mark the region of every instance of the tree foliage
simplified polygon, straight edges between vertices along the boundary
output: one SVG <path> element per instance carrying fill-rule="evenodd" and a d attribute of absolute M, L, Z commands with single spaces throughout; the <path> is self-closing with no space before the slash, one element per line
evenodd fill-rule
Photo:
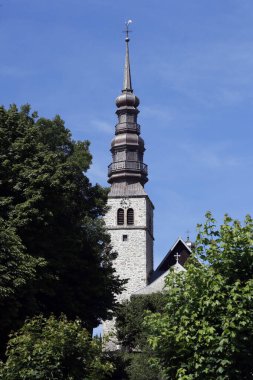
<path fill-rule="evenodd" d="M 130 300 L 125 300 L 122 304 L 118 306 L 116 313 L 116 323 L 115 325 L 117 333 L 117 338 L 121 345 L 125 351 L 130 352 L 142 349 L 146 344 L 146 338 L 147 338 L 145 329 L 143 327 L 143 320 L 145 315 L 147 311 L 154 312 L 158 312 L 162 310 L 165 303 L 165 296 L 160 292 L 146 295 L 136 295 L 132 296 Z"/>
<path fill-rule="evenodd" d="M 36 276 L 36 268 L 45 266 L 45 260 L 34 258 L 26 253 L 19 237 L 16 233 L 15 229 L 10 226 L 0 217 L 0 302 L 3 303 L 7 300 L 12 299 L 12 303 L 15 298 L 17 293 L 20 291 L 34 280 Z"/>
<path fill-rule="evenodd" d="M 16 304 L 18 312 L 17 318 L 13 320 L 5 309 L 5 305 L 0 299 L 0 321 L 5 320 L 0 326 L 0 336 L 6 335 L 10 330 L 17 327 L 25 318 L 42 312 L 45 316 L 53 313 L 58 316 L 63 312 L 68 318 L 75 319 L 78 315 L 89 330 L 100 321 L 110 316 L 108 310 L 114 310 L 116 303 L 115 295 L 121 291 L 122 283 L 116 275 L 112 264 L 115 254 L 111 249 L 109 236 L 105 230 L 102 217 L 106 211 L 107 190 L 98 185 L 92 186 L 85 174 L 91 162 L 88 141 L 74 141 L 58 115 L 52 120 L 38 117 L 36 113 L 30 114 L 30 106 L 23 106 L 20 110 L 14 105 L 7 109 L 0 106 L 0 215 L 4 228 L 9 228 L 12 247 L 11 253 L 15 260 L 19 260 L 18 255 L 26 254 L 21 258 L 27 260 L 27 268 L 22 267 L 17 278 L 23 285 L 28 282 L 28 277 L 33 279 L 33 286 L 23 287 L 22 295 L 17 300 Z M 5 289 L 0 290 L 7 295 L 7 283 Z M 7 253 L 4 253 L 3 260 L 7 260 Z M 8 276 L 12 276 L 10 266 Z M 43 261 L 46 265 L 40 265 Z"/>
<path fill-rule="evenodd" d="M 69 322 L 64 315 L 58 319 L 52 316 L 47 319 L 39 316 L 25 322 L 19 332 L 12 335 L 7 347 L 7 360 L 5 364 L 1 363 L 0 372 L 0 379 L 7 380 L 37 379 L 46 380 L 54 379 L 61 380 L 103 380 L 113 372 L 113 367 L 102 352 L 100 340 L 92 340 L 88 331 L 83 328 L 80 320 Z"/>
<path fill-rule="evenodd" d="M 244 225 L 226 215 L 223 224 L 218 228 L 211 214 L 207 212 L 205 224 L 198 226 L 199 230 L 196 245 L 196 254 L 203 266 L 189 265 L 187 273 L 170 274 L 167 279 L 166 305 L 163 311 L 159 313 L 150 313 L 144 322 L 149 330 L 149 342 L 153 350 L 156 362 L 163 371 L 165 379 L 198 380 L 202 379 L 231 380 L 247 380 L 253 377 L 253 281 L 252 277 L 253 261 L 253 222 L 250 216 L 246 217 Z"/>
<path fill-rule="evenodd" d="M 0 217 L 0 303 L 1 307 L 0 320 L 1 330 L 0 339 L 2 343 L 6 338 L 6 334 L 9 330 L 10 321 L 17 321 L 20 307 L 20 303 L 27 289 L 32 289 L 33 285 L 36 280 L 36 276 L 40 269 L 45 266 L 45 261 L 42 259 L 36 258 L 26 253 L 25 249 L 21 242 L 21 241 L 14 228 L 10 226 Z"/>
<path fill-rule="evenodd" d="M 117 336 L 122 348 L 121 357 L 124 369 L 122 379 L 135 380 L 154 380 L 159 379 L 159 374 L 156 369 L 149 365 L 149 361 L 152 357 L 152 352 L 147 342 L 147 332 L 142 324 L 147 311 L 154 312 L 158 312 L 162 310 L 165 304 L 165 296 L 161 293 L 152 293 L 154 294 L 144 295 L 132 296 L 130 300 L 123 302 L 118 308 L 116 314 L 116 322 Z"/>

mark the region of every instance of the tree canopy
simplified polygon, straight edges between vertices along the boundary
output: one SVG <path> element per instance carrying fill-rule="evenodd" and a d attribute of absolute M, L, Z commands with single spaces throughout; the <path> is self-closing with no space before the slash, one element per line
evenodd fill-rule
<path fill-rule="evenodd" d="M 14 274 L 11 267 L 6 266 L 6 278 L 10 276 L 10 283 L 1 284 L 1 293 L 6 295 L 4 300 L 0 298 L 0 337 L 8 334 L 10 330 L 21 325 L 25 318 L 40 313 L 47 315 L 54 313 L 57 317 L 63 312 L 69 319 L 75 319 L 77 315 L 89 330 L 102 320 L 109 317 L 116 304 L 116 295 L 122 290 L 122 283 L 116 275 L 112 262 L 116 255 L 111 249 L 109 236 L 106 232 L 102 217 L 106 211 L 107 190 L 98 185 L 92 186 L 85 174 L 91 162 L 88 141 L 74 141 L 59 115 L 53 119 L 39 118 L 35 112 L 31 114 L 29 105 L 18 108 L 13 104 L 8 110 L 0 106 L 0 216 L 2 225 L 0 234 L 5 234 L 6 249 L 1 248 L 1 259 L 4 264 L 10 251 L 15 263 L 14 267 L 20 273 L 15 282 L 11 278 Z M 5 308 L 9 287 L 13 287 L 9 296 L 16 296 L 16 318 L 12 319 Z M 16 291 L 22 284 L 22 294 Z M 26 260 L 26 267 L 21 263 Z M 6 234 L 10 234 L 7 242 Z M 32 280 L 32 286 L 27 286 Z"/>
<path fill-rule="evenodd" d="M 229 380 L 247 380 L 253 377 L 253 281 L 252 277 L 253 261 L 253 221 L 250 216 L 246 216 L 244 224 L 232 219 L 226 215 L 223 224 L 218 228 L 212 214 L 207 212 L 205 224 L 198 226 L 199 230 L 196 245 L 196 254 L 202 265 L 188 265 L 187 272 L 172 274 L 167 277 L 166 305 L 160 313 L 151 313 L 144 321 L 149 334 L 148 338 L 150 345 L 153 350 L 154 361 L 163 372 L 165 379 L 196 380 L 204 379 Z"/>
<path fill-rule="evenodd" d="M 130 300 L 125 301 L 117 308 L 116 315 L 116 322 L 117 338 L 121 345 L 121 361 L 120 363 L 124 370 L 121 373 L 120 379 L 137 380 L 159 380 L 159 374 L 156 368 L 154 369 L 149 363 L 152 358 L 152 351 L 147 342 L 147 332 L 143 325 L 143 321 L 147 311 L 154 312 L 162 311 L 166 300 L 163 293 L 159 292 L 146 295 L 136 295 L 131 297 Z M 119 361 L 117 357 L 116 365 Z"/>
<path fill-rule="evenodd" d="M 116 323 L 115 325 L 117 333 L 117 338 L 124 350 L 128 352 L 137 351 L 141 351 L 145 345 L 146 347 L 147 336 L 146 332 L 143 326 L 143 320 L 146 314 L 146 311 L 154 312 L 158 312 L 162 310 L 165 303 L 165 298 L 162 292 L 158 292 L 153 294 L 143 295 L 135 295 L 131 296 L 130 300 L 123 301 L 121 305 L 119 305 L 116 311 Z"/>
<path fill-rule="evenodd" d="M 47 380 L 53 379 L 64 380 L 103 380 L 113 372 L 113 365 L 106 359 L 106 353 L 102 353 L 100 340 L 92 340 L 88 331 L 83 328 L 80 320 L 68 321 L 63 315 L 58 319 L 52 316 L 47 319 L 39 316 L 27 321 L 18 332 L 12 335 L 7 347 L 7 359 L 5 364 L 0 363 L 0 379 L 7 380 L 24 380 L 28 379 Z"/>
<path fill-rule="evenodd" d="M 37 274 L 45 265 L 45 261 L 42 259 L 33 257 L 28 254 L 27 253 L 21 241 L 14 228 L 12 227 L 0 217 L 0 306 L 1 310 L 0 317 L 0 338 L 1 344 L 0 349 L 4 350 L 4 344 L 11 324 L 15 325 L 18 319 L 20 304 L 25 292 L 29 289 L 31 292 Z"/>

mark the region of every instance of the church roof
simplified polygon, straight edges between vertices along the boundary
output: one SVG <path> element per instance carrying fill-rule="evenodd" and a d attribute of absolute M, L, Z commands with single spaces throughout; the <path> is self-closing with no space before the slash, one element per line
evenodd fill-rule
<path fill-rule="evenodd" d="M 133 295 L 141 295 L 150 294 L 163 291 L 165 288 L 165 282 L 166 278 L 169 274 L 171 271 L 180 272 L 185 272 L 186 270 L 182 265 L 177 262 L 176 263 L 176 264 L 170 267 L 167 271 L 163 273 L 151 283 L 145 287 L 135 292 Z"/>
<path fill-rule="evenodd" d="M 160 277 L 172 267 L 176 264 L 178 263 L 179 265 L 183 267 L 188 258 L 191 254 L 192 252 L 190 246 L 189 241 L 185 242 L 181 237 L 179 237 L 169 250 L 168 252 L 156 269 L 151 275 L 149 281 L 150 284 Z M 175 255 L 178 255 L 178 259 L 176 259 Z"/>
<path fill-rule="evenodd" d="M 192 252 L 190 246 L 180 237 L 179 237 L 170 249 L 166 255 L 158 266 L 156 270 L 156 271 L 160 272 L 159 271 L 163 272 L 169 267 L 175 264 L 176 262 L 176 258 L 175 260 L 174 254 L 179 253 L 181 257 L 179 259 L 179 263 L 183 265 L 189 256 Z M 187 253 L 187 257 L 182 257 L 183 252 Z"/>
<path fill-rule="evenodd" d="M 120 183 L 115 183 L 113 187 L 111 187 L 110 191 L 108 196 L 114 197 L 116 196 L 123 197 L 121 196 L 126 197 L 130 196 L 133 197 L 144 196 L 148 196 L 143 187 L 139 182 L 133 183 L 132 184 L 127 182 L 118 182 Z"/>
<path fill-rule="evenodd" d="M 165 287 L 165 280 L 167 276 L 172 270 L 178 272 L 186 271 L 183 265 L 191 254 L 192 252 L 190 246 L 190 241 L 185 242 L 182 238 L 179 237 L 169 250 L 168 252 L 157 268 L 152 274 L 149 281 L 149 284 L 145 287 L 136 291 L 133 295 L 149 294 L 157 292 L 163 291 Z"/>

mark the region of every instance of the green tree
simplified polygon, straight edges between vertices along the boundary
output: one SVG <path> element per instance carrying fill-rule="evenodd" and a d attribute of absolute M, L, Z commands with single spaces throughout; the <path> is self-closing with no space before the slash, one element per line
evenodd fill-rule
<path fill-rule="evenodd" d="M 141 350 L 146 345 L 147 339 L 147 333 L 143 326 L 143 321 L 147 311 L 154 312 L 158 312 L 162 310 L 165 304 L 165 298 L 163 293 L 159 292 L 153 294 L 143 295 L 137 295 L 131 296 L 130 300 L 125 300 L 122 304 L 118 306 L 116 313 L 116 323 L 115 325 L 117 333 L 117 338 L 121 345 L 124 350 L 128 352 L 137 351 Z"/>
<path fill-rule="evenodd" d="M 250 216 L 246 216 L 244 225 L 226 215 L 223 224 L 218 228 L 211 214 L 207 212 L 205 224 L 198 226 L 199 232 L 196 244 L 196 254 L 203 266 L 189 265 L 186 273 L 171 274 L 167 279 L 166 306 L 162 312 L 150 314 L 145 320 L 146 326 L 149 330 L 149 341 L 157 364 L 163 371 L 164 379 L 198 380 L 202 379 L 219 380 L 248 380 L 253 378 L 253 297 L 253 222 Z"/>
<path fill-rule="evenodd" d="M 107 190 L 98 185 L 92 186 L 84 173 L 88 170 L 91 160 L 88 141 L 74 141 L 58 115 L 52 120 L 37 117 L 36 113 L 30 114 L 30 106 L 23 106 L 20 110 L 14 105 L 7 109 L 0 106 L 0 216 L 15 232 L 26 253 L 35 259 L 44 260 L 47 264 L 42 268 L 37 268 L 36 277 L 32 287 L 23 290 L 22 297 L 19 301 L 19 314 L 17 318 L 20 323 L 28 316 L 40 313 L 47 315 L 53 313 L 58 316 L 63 312 L 69 319 L 81 318 L 85 326 L 90 330 L 102 319 L 107 319 L 116 306 L 116 295 L 122 290 L 122 283 L 116 275 L 112 264 L 115 254 L 111 249 L 109 236 L 106 232 L 102 218 L 106 211 Z M 0 322 L 0 336 L 6 335 L 18 326 L 17 321 L 9 318 L 9 327 L 3 329 Z M 4 304 L 0 302 L 0 316 L 4 315 L 8 319 Z"/>
<path fill-rule="evenodd" d="M 152 353 L 151 349 L 147 343 L 147 332 L 142 324 L 147 311 L 154 312 L 158 312 L 162 310 L 165 304 L 165 297 L 161 292 L 147 295 L 132 296 L 130 300 L 122 303 L 118 308 L 116 314 L 116 322 L 117 336 L 122 348 L 121 357 L 123 364 L 124 371 L 123 372 L 126 379 L 133 380 L 154 380 L 159 379 L 159 374 L 156 368 L 154 369 L 149 363 L 149 361 L 152 357 Z"/>
<path fill-rule="evenodd" d="M 83 328 L 80 320 L 69 322 L 64 315 L 58 319 L 52 316 L 47 319 L 39 316 L 25 322 L 19 332 L 12 335 L 7 348 L 7 359 L 5 364 L 1 363 L 0 370 L 0 379 L 9 380 L 31 380 L 35 379 L 48 380 L 52 379 L 56 380 L 102 380 L 113 371 L 113 366 L 106 358 L 105 353 L 103 353 L 100 341 L 95 339 L 92 340 L 88 331 Z"/>
<path fill-rule="evenodd" d="M 23 292 L 29 288 L 32 289 L 35 280 L 40 268 L 44 268 L 45 261 L 41 259 L 32 257 L 25 252 L 25 249 L 16 233 L 15 229 L 11 227 L 0 217 L 0 302 L 1 308 L 0 319 L 1 331 L 7 331 L 10 321 L 17 320 L 17 316 L 20 308 L 20 302 L 23 296 Z M 6 338 L 6 334 L 4 336 L 0 336 L 1 343 Z"/>

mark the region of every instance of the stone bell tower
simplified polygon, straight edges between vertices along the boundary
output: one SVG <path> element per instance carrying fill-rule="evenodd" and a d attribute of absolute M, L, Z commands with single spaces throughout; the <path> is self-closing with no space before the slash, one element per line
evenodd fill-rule
<path fill-rule="evenodd" d="M 143 162 L 143 158 L 145 149 L 143 140 L 140 136 L 140 126 L 137 122 L 139 99 L 134 95 L 131 81 L 131 77 L 129 55 L 129 46 L 128 27 L 125 40 L 126 44 L 126 49 L 123 87 L 122 92 L 116 99 L 118 122 L 115 128 L 115 136 L 112 141 L 111 145 L 112 161 L 108 168 L 108 181 L 111 185 L 108 200 L 109 210 L 105 218 L 106 225 L 111 237 L 111 241 L 113 248 L 119 254 L 114 264 L 118 275 L 123 279 L 128 279 L 125 290 L 119 297 L 119 301 L 129 298 L 131 294 L 147 285 L 149 276 L 153 269 L 153 205 L 143 187 L 148 180 L 147 176 L 148 172 L 147 165 Z"/>

